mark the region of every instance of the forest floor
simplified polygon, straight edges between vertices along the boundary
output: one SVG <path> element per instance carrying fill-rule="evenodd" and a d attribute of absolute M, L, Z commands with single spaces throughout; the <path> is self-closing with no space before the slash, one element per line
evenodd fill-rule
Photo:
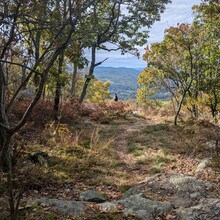
<path fill-rule="evenodd" d="M 25 191 L 24 191 L 21 203 L 21 207 L 25 206 L 23 201 L 39 198 L 53 198 L 69 200 L 78 200 L 80 192 L 91 189 L 101 192 L 109 201 L 120 198 L 122 194 L 130 188 L 142 182 L 148 177 L 158 173 L 195 175 L 196 169 L 199 163 L 205 158 L 211 158 L 211 164 L 199 174 L 198 178 L 203 180 L 210 181 L 216 186 L 213 192 L 220 199 L 220 193 L 218 189 L 220 188 L 220 165 L 219 158 L 215 154 L 214 149 L 211 149 L 209 143 L 212 141 L 209 136 L 210 130 L 209 123 L 204 121 L 189 121 L 182 122 L 177 126 L 172 125 L 172 118 L 165 113 L 150 114 L 146 117 L 132 111 L 121 114 L 120 112 L 116 114 L 96 120 L 88 116 L 85 116 L 77 121 L 68 121 L 68 123 L 61 123 L 54 134 L 54 127 L 52 124 L 44 126 L 44 129 L 31 123 L 22 130 L 17 138 L 21 147 L 19 148 L 18 152 L 21 156 L 16 169 L 17 180 Z M 73 219 L 70 217 L 63 217 L 58 213 L 52 212 L 48 206 L 28 207 L 21 208 L 21 219 Z M 45 152 L 48 156 L 46 163 L 33 163 L 26 159 L 37 152 Z M 6 202 L 6 196 L 3 192 L 5 186 L 2 184 L 0 188 L 1 201 Z M 115 218 L 107 217 L 97 218 L 90 219 L 122 219 L 121 217 Z M 7 215 L 7 211 L 2 208 L 0 216 Z M 98 214 L 98 211 L 95 206 L 91 205 Z M 4 179 L 4 173 L 1 177 Z M 1 219 L 8 219 L 3 217 Z"/>

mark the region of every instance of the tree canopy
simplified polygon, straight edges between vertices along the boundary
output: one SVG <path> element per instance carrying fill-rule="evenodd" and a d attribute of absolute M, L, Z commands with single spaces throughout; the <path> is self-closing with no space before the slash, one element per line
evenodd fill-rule
<path fill-rule="evenodd" d="M 138 90 L 138 99 L 141 103 L 150 95 L 152 95 L 152 89 L 154 93 L 159 90 L 157 89 L 165 88 L 170 92 L 177 105 L 176 111 L 175 124 L 177 123 L 177 118 L 182 107 L 184 104 L 191 112 L 193 117 L 197 117 L 199 110 L 198 106 L 200 102 L 210 107 L 213 116 L 215 116 L 219 102 L 219 85 L 220 81 L 219 74 L 219 60 L 220 56 L 219 43 L 219 33 L 218 29 L 220 20 L 219 14 L 220 10 L 220 6 L 219 1 L 204 1 L 201 5 L 193 7 L 195 15 L 195 18 L 192 25 L 186 24 L 180 24 L 176 27 L 171 27 L 165 31 L 164 41 L 158 43 L 152 44 L 150 48 L 148 46 L 143 57 L 147 64 L 147 68 L 139 75 L 139 83 L 142 87 Z M 145 94 L 146 97 L 142 96 L 144 90 Z"/>
<path fill-rule="evenodd" d="M 0 31 L 1 35 L 0 58 L 0 101 L 1 105 L 0 114 L 0 155 L 1 167 L 6 160 L 6 156 L 9 149 L 9 140 L 18 130 L 24 126 L 35 106 L 43 94 L 45 98 L 51 91 L 54 98 L 54 111 L 58 111 L 60 98 L 68 84 L 72 84 L 70 91 L 73 95 L 79 93 L 76 88 L 78 69 L 83 67 L 87 63 L 82 52 L 84 48 L 91 48 L 92 54 L 89 71 L 86 77 L 85 81 L 80 97 L 80 102 L 84 99 L 88 85 L 93 76 L 94 68 L 103 62 L 97 63 L 95 57 L 97 49 L 111 50 L 113 49 L 108 47 L 109 43 L 115 46 L 113 50 L 120 50 L 124 53 L 134 51 L 138 54 L 135 48 L 147 42 L 147 34 L 140 29 L 145 26 L 150 27 L 155 21 L 160 19 L 160 13 L 164 11 L 166 4 L 170 2 L 169 0 L 146 1 L 138 0 L 129 1 L 121 0 L 114 0 L 110 1 L 100 0 L 45 0 L 39 1 L 18 0 L 14 1 L 0 1 Z M 8 116 L 20 93 L 33 90 L 34 93 L 25 112 L 18 122 L 10 121 Z M 93 93 L 97 95 L 101 86 L 101 94 L 108 97 L 108 82 L 101 85 L 98 81 L 94 84 Z M 72 80 L 70 80 L 69 74 L 72 74 Z M 71 65 L 73 70 L 69 72 Z"/>

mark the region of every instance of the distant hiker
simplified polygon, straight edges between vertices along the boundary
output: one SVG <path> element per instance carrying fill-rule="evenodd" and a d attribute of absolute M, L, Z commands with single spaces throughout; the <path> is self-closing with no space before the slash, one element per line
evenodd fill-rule
<path fill-rule="evenodd" d="M 115 94 L 114 101 L 118 101 L 118 97 L 117 94 Z"/>

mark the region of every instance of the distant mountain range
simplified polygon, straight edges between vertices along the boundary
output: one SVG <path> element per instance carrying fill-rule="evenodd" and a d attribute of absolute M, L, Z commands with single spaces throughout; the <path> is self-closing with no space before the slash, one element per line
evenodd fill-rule
<path fill-rule="evenodd" d="M 138 86 L 137 82 L 137 78 L 139 74 L 141 71 L 141 69 L 136 69 L 121 67 L 117 68 L 109 67 L 96 67 L 94 73 L 94 75 L 98 78 L 103 81 L 110 81 L 111 85 L 110 88 L 109 88 L 113 96 L 116 92 L 120 101 L 121 100 L 135 99 Z"/>
<path fill-rule="evenodd" d="M 136 99 L 136 95 L 138 87 L 137 80 L 138 76 L 143 69 L 139 68 L 138 69 L 121 67 L 117 68 L 111 67 L 99 67 L 99 66 L 95 68 L 94 75 L 102 81 L 110 81 L 111 84 L 109 89 L 113 97 L 116 92 L 120 101 L 121 100 Z M 166 89 L 162 89 L 162 90 L 157 92 L 157 93 L 150 98 L 155 99 L 167 100 L 171 97 L 169 93 Z"/>

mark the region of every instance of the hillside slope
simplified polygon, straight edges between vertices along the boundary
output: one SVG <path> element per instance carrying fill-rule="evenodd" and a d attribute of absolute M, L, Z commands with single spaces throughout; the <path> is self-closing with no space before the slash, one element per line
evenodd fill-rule
<path fill-rule="evenodd" d="M 116 92 L 120 100 L 122 100 L 135 99 L 138 87 L 137 80 L 138 76 L 142 70 L 140 69 L 141 68 L 137 69 L 122 67 L 115 68 L 113 67 L 96 67 L 94 73 L 94 75 L 98 78 L 103 81 L 110 81 L 111 84 L 110 87 L 111 94 L 114 95 Z M 165 89 L 163 88 L 154 95 L 149 98 L 156 99 L 165 100 L 169 100 L 171 96 L 169 92 Z"/>
<path fill-rule="evenodd" d="M 117 93 L 120 100 L 124 100 L 133 99 L 135 98 L 137 89 L 138 87 L 137 82 L 137 78 L 140 72 L 141 71 L 136 70 L 136 69 L 121 67 L 117 68 L 109 67 L 96 67 L 94 73 L 95 71 L 94 75 L 98 78 L 103 81 L 107 81 L 107 80 L 111 82 L 110 90 L 112 94 Z"/>

